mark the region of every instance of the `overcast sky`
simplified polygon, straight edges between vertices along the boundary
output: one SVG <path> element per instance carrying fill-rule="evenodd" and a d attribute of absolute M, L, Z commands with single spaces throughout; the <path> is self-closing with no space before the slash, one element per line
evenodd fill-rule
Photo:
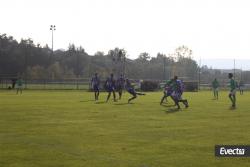
<path fill-rule="evenodd" d="M 0 33 L 6 33 L 12 36 L 18 40 L 22 38 L 32 38 L 35 43 L 39 43 L 43 45 L 47 43 L 51 46 L 51 33 L 49 29 L 51 24 L 56 25 L 56 30 L 54 34 L 54 49 L 62 48 L 66 50 L 70 42 L 82 46 L 88 54 L 93 54 L 97 51 L 107 51 L 116 47 L 123 48 L 128 52 L 130 58 L 136 58 L 142 52 L 148 52 L 151 56 L 155 56 L 159 52 L 168 54 L 173 52 L 175 48 L 181 45 L 185 45 L 192 49 L 194 54 L 194 59 L 205 58 L 227 58 L 248 59 L 250 55 L 250 0 L 0 0 L 1 8 L 0 13 L 1 17 L 0 28 Z"/>

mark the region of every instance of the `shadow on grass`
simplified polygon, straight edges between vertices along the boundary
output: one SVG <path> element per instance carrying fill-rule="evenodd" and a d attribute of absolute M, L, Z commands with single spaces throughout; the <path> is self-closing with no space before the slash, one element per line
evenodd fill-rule
<path fill-rule="evenodd" d="M 96 100 L 85 100 L 83 101 L 79 101 L 82 102 L 94 102 Z"/>
<path fill-rule="evenodd" d="M 236 110 L 236 107 L 230 107 L 229 110 L 233 110 L 232 111 Z"/>
<path fill-rule="evenodd" d="M 98 101 L 94 104 L 106 104 L 106 101 Z"/>
<path fill-rule="evenodd" d="M 163 104 L 160 106 L 167 107 L 174 107 L 176 105 L 172 104 Z"/>
<path fill-rule="evenodd" d="M 165 111 L 167 115 L 168 114 L 173 113 L 181 111 L 181 109 L 175 108 L 170 108 Z"/>
<path fill-rule="evenodd" d="M 113 105 L 130 105 L 135 103 L 129 103 L 125 102 L 127 103 L 117 103 Z"/>

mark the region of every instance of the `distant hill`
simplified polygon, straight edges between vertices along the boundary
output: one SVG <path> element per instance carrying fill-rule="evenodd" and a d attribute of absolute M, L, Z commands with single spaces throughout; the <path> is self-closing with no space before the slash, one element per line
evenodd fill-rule
<path fill-rule="evenodd" d="M 234 69 L 234 59 L 201 59 L 201 63 L 202 66 L 205 65 L 209 68 L 218 69 L 230 70 Z M 235 62 L 235 68 L 240 70 L 241 69 L 245 71 L 250 71 L 250 59 L 236 59 Z M 200 60 L 196 60 L 199 65 L 200 61 Z M 229 72 L 228 70 L 227 72 Z"/>

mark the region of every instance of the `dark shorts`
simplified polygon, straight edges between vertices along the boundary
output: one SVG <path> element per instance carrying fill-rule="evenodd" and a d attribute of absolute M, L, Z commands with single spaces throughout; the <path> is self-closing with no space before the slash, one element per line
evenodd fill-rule
<path fill-rule="evenodd" d="M 117 86 L 116 90 L 118 91 L 122 91 L 123 89 L 123 87 L 119 85 L 120 86 Z"/>
<path fill-rule="evenodd" d="M 115 91 L 115 88 L 111 86 L 112 87 L 107 87 L 107 92 L 111 92 Z"/>
<path fill-rule="evenodd" d="M 93 89 L 95 92 L 99 91 L 99 87 L 96 85 L 94 85 Z"/>
<path fill-rule="evenodd" d="M 165 96 L 172 96 L 170 95 L 174 92 L 172 91 L 167 91 L 166 93 L 165 91 Z"/>
<path fill-rule="evenodd" d="M 131 88 L 131 89 L 126 90 L 131 94 L 131 95 L 136 96 L 136 94 L 135 90 Z"/>

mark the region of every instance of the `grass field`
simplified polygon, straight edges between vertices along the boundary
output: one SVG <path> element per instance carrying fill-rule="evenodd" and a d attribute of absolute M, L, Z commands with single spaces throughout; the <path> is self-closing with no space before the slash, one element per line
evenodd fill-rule
<path fill-rule="evenodd" d="M 106 93 L 102 93 L 98 103 L 93 102 L 93 93 L 77 91 L 25 91 L 21 96 L 9 91 L 0 91 L 0 167 L 7 167 L 173 167 L 232 167 L 239 166 L 246 167 L 250 165 L 250 158 L 218 158 L 214 156 L 214 145 L 219 144 L 250 144 L 250 95 L 247 91 L 243 96 L 237 95 L 237 108 L 233 110 L 229 109 L 230 102 L 227 96 L 227 92 L 221 92 L 219 101 L 212 100 L 212 92 L 185 93 L 185 97 L 190 100 L 190 108 L 179 111 L 174 110 L 173 103 L 169 103 L 163 106 L 158 105 L 162 92 L 150 93 L 135 100 L 133 104 L 127 104 L 128 92 L 121 101 L 105 103 Z"/>

